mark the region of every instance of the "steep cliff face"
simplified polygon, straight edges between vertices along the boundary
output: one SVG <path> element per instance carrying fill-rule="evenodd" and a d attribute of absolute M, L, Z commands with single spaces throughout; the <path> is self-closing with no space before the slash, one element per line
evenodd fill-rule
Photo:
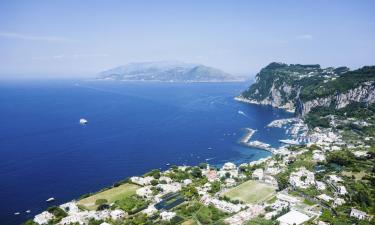
<path fill-rule="evenodd" d="M 317 98 L 306 102 L 298 101 L 297 107 L 296 109 L 296 113 L 303 116 L 310 112 L 313 108 L 320 107 L 328 107 L 332 106 L 336 108 L 336 109 L 340 109 L 345 107 L 350 104 L 355 102 L 373 104 L 371 103 L 375 103 L 375 82 L 370 82 L 353 89 L 351 89 L 345 93 L 338 93 L 338 94 L 322 98 Z"/>
<path fill-rule="evenodd" d="M 280 63 L 272 63 L 261 70 L 256 77 L 256 82 L 252 85 L 238 97 L 235 99 L 251 103 L 269 105 L 275 107 L 282 108 L 295 113 L 299 116 L 303 116 L 310 112 L 314 107 L 333 107 L 337 109 L 343 108 L 349 104 L 354 102 L 375 103 L 375 66 L 369 67 L 364 67 L 355 71 L 351 71 L 346 67 L 333 68 L 331 67 L 323 69 L 318 65 L 305 65 L 293 64 L 289 65 Z"/>

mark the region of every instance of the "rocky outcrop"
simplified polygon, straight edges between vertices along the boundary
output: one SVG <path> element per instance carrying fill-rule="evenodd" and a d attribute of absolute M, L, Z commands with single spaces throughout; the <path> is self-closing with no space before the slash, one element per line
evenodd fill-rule
<path fill-rule="evenodd" d="M 366 66 L 356 70 L 350 71 L 347 67 L 334 68 L 330 67 L 326 68 L 322 68 L 318 65 L 305 65 L 295 64 L 271 63 L 260 71 L 256 77 L 256 81 L 245 91 L 238 97 L 243 101 L 255 104 L 270 105 L 274 107 L 286 109 L 291 112 L 295 112 L 297 116 L 304 116 L 317 107 L 333 107 L 337 109 L 341 109 L 352 103 L 358 102 L 369 103 L 375 103 L 375 66 Z"/>
<path fill-rule="evenodd" d="M 375 102 L 375 82 L 368 82 L 356 88 L 351 89 L 345 93 L 339 93 L 333 96 L 323 97 L 325 98 L 319 98 L 304 102 L 298 100 L 296 111 L 297 115 L 302 116 L 306 115 L 309 112 L 314 108 L 319 107 L 328 107 L 333 105 L 336 109 L 340 109 L 345 107 L 351 103 L 356 102 L 364 102 L 370 104 Z"/>

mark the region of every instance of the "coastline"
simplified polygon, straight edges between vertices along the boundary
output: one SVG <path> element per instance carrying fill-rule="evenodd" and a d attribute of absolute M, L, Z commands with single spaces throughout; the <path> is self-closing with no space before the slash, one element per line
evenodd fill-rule
<path fill-rule="evenodd" d="M 271 104 L 267 103 L 263 103 L 258 101 L 245 98 L 241 95 L 239 96 L 234 97 L 235 102 L 236 101 L 243 102 L 248 104 L 263 105 L 271 106 L 275 108 L 282 109 L 290 113 L 295 113 L 295 108 L 291 108 L 279 106 L 275 106 Z"/>

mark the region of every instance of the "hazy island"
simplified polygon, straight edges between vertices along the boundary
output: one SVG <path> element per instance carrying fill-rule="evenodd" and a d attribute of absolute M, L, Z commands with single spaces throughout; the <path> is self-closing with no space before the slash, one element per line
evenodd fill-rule
<path fill-rule="evenodd" d="M 245 81 L 244 77 L 235 76 L 224 72 L 218 69 L 199 64 L 167 61 L 160 61 L 158 62 L 148 62 L 132 63 L 122 66 L 121 66 L 99 73 L 98 79 L 114 80 L 129 81 L 148 81 L 171 82 L 224 82 Z"/>
<path fill-rule="evenodd" d="M 103 225 L 114 224 L 230 224 L 234 225 L 247 224 L 262 224 L 266 225 L 287 224 L 291 225 L 308 224 L 374 224 L 375 200 L 375 66 L 368 66 L 352 71 L 345 67 L 324 69 L 317 65 L 308 65 L 271 63 L 257 74 L 256 82 L 235 99 L 252 104 L 264 104 L 282 108 L 295 113 L 296 118 L 272 121 L 268 126 L 280 129 L 284 128 L 291 134 L 292 140 L 282 140 L 288 144 L 272 150 L 272 156 L 260 160 L 238 165 L 228 162 L 218 169 L 205 163 L 196 166 L 171 166 L 167 171 L 153 170 L 141 176 L 135 176 L 124 180 L 96 193 L 87 194 L 78 199 L 59 206 L 52 206 L 24 224 L 99 224 Z M 131 78 L 126 77 L 130 70 L 125 68 L 121 75 L 114 75 L 114 71 L 101 74 L 103 78 L 107 77 L 119 79 L 137 79 L 149 77 L 146 71 Z M 180 70 L 186 72 L 160 72 L 163 80 L 169 80 L 176 74 L 192 73 L 185 71 L 200 70 L 195 67 Z M 254 132 L 250 127 L 240 143 L 247 145 L 260 144 L 251 138 Z"/>

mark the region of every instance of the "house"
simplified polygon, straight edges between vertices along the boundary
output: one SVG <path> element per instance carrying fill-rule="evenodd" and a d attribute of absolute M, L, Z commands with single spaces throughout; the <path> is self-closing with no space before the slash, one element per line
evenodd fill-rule
<path fill-rule="evenodd" d="M 281 170 L 279 168 L 275 167 L 267 167 L 264 172 L 265 174 L 272 175 L 278 175 L 276 174 L 280 173 Z"/>
<path fill-rule="evenodd" d="M 341 179 L 343 178 L 337 177 L 339 176 L 332 174 L 334 175 L 329 175 L 328 180 L 329 178 L 329 181 L 336 183 L 344 181 Z"/>
<path fill-rule="evenodd" d="M 356 156 L 354 157 L 360 158 L 364 158 L 368 156 L 368 152 L 366 151 L 355 151 L 352 153 Z"/>
<path fill-rule="evenodd" d="M 33 221 L 38 224 L 47 224 L 48 222 L 49 221 L 54 218 L 54 215 L 53 214 L 48 212 L 49 211 L 45 211 L 39 214 L 34 217 Z"/>
<path fill-rule="evenodd" d="M 213 182 L 217 180 L 218 180 L 218 175 L 216 170 L 213 170 L 212 169 L 204 171 L 203 175 L 206 176 L 209 182 Z"/>
<path fill-rule="evenodd" d="M 364 220 L 368 218 L 368 216 L 365 212 L 358 210 L 354 208 L 352 208 L 350 214 L 351 217 L 354 217 L 360 220 Z"/>
<path fill-rule="evenodd" d="M 345 200 L 341 198 L 335 198 L 334 202 L 334 206 L 336 207 L 341 205 L 345 203 Z"/>
<path fill-rule="evenodd" d="M 255 179 L 262 180 L 264 175 L 263 169 L 259 168 L 261 169 L 258 169 L 254 170 L 252 174 L 252 178 Z"/>
<path fill-rule="evenodd" d="M 325 183 L 320 181 L 316 181 L 316 188 L 319 190 L 325 190 L 326 188 L 326 184 Z"/>
<path fill-rule="evenodd" d="M 303 223 L 309 220 L 309 216 L 298 211 L 292 210 L 291 211 L 278 218 L 277 217 L 277 221 L 279 221 L 280 225 L 298 225 Z"/>
<path fill-rule="evenodd" d="M 142 211 L 144 213 L 149 216 L 150 216 L 157 212 L 157 209 L 153 206 L 155 205 L 149 205 L 147 208 Z"/>
<path fill-rule="evenodd" d="M 175 214 L 177 213 L 173 212 L 164 211 L 160 213 L 161 219 L 161 220 L 165 221 L 169 221 L 177 215 Z"/>
<path fill-rule="evenodd" d="M 183 184 L 186 185 L 188 185 L 192 183 L 192 180 L 190 179 L 185 179 L 184 181 L 183 179 Z"/>
<path fill-rule="evenodd" d="M 119 209 L 116 209 L 110 212 L 111 219 L 112 218 L 114 220 L 120 219 L 124 217 L 125 217 L 125 212 L 123 210 Z"/>
<path fill-rule="evenodd" d="M 146 185 L 150 185 L 152 180 L 154 180 L 154 178 L 150 176 L 144 177 L 145 178 L 141 177 L 137 177 L 135 176 L 130 178 L 131 182 L 132 182 L 139 185 L 143 186 Z"/>
<path fill-rule="evenodd" d="M 225 182 L 227 187 L 231 187 L 236 185 L 236 181 L 232 178 L 229 178 L 225 179 Z"/>
<path fill-rule="evenodd" d="M 149 198 L 152 197 L 153 193 L 150 186 L 144 186 L 146 187 L 142 187 L 136 190 L 136 194 L 141 197 L 145 198 Z"/>
<path fill-rule="evenodd" d="M 267 175 L 265 176 L 264 177 L 264 182 L 268 184 L 270 184 L 276 186 L 278 185 L 276 178 L 272 177 L 274 176 Z"/>
<path fill-rule="evenodd" d="M 315 184 L 315 180 L 314 173 L 308 170 L 303 167 L 301 167 L 298 171 L 294 172 L 293 171 L 290 175 L 289 181 L 291 185 L 295 187 L 304 189 L 309 187 L 310 186 Z"/>
<path fill-rule="evenodd" d="M 316 162 L 321 162 L 326 160 L 326 159 L 325 155 L 321 152 L 315 152 L 313 155 L 313 160 L 318 161 Z"/>
<path fill-rule="evenodd" d="M 234 170 L 236 169 L 236 165 L 234 163 L 229 162 L 225 163 L 222 167 L 222 170 L 227 170 L 225 171 Z"/>
<path fill-rule="evenodd" d="M 333 200 L 333 198 L 325 194 L 320 194 L 322 195 L 317 196 L 317 198 L 327 202 L 329 202 Z"/>
<path fill-rule="evenodd" d="M 348 193 L 345 187 L 346 186 L 338 186 L 338 193 L 341 195 L 346 195 Z"/>
<path fill-rule="evenodd" d="M 171 178 L 170 177 L 162 176 L 159 178 L 159 182 L 162 183 L 167 183 L 168 184 L 173 182 Z"/>

